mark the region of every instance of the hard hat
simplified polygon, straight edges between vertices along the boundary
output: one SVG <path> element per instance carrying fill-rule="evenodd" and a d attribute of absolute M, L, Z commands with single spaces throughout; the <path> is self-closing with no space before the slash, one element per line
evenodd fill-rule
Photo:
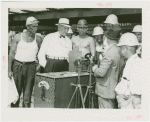
<path fill-rule="evenodd" d="M 28 29 L 24 29 L 23 32 L 26 32 L 27 30 Z"/>
<path fill-rule="evenodd" d="M 119 44 L 118 42 L 117 46 L 124 46 L 122 45 L 131 46 L 136 46 L 141 44 L 139 43 L 137 37 L 132 33 L 128 33 L 130 32 L 123 34 L 122 35 L 120 39 L 119 40 Z"/>
<path fill-rule="evenodd" d="M 132 33 L 133 32 L 142 32 L 142 26 L 141 25 L 138 25 L 134 26 Z"/>
<path fill-rule="evenodd" d="M 88 27 L 88 24 L 86 20 L 84 19 L 82 19 L 78 21 L 77 27 Z"/>
<path fill-rule="evenodd" d="M 66 32 L 72 34 L 73 33 L 71 28 L 69 28 L 68 32 Z"/>
<path fill-rule="evenodd" d="M 103 34 L 103 29 L 100 27 L 95 27 L 93 33 L 93 35 L 98 35 Z"/>
<path fill-rule="evenodd" d="M 105 19 L 104 23 L 115 24 L 119 24 L 118 21 L 118 19 L 116 15 L 112 14 L 111 13 L 108 17 L 107 15 L 106 21 Z"/>
<path fill-rule="evenodd" d="M 41 33 L 36 33 L 36 35 L 41 36 Z"/>
<path fill-rule="evenodd" d="M 39 23 L 39 21 L 34 17 L 28 17 L 26 21 L 26 25 L 31 25 L 32 24 Z"/>
<path fill-rule="evenodd" d="M 59 24 L 62 25 L 66 26 L 67 27 L 71 27 L 69 24 L 69 19 L 65 18 L 60 18 L 58 24 L 57 24 L 54 25 L 59 25 Z"/>

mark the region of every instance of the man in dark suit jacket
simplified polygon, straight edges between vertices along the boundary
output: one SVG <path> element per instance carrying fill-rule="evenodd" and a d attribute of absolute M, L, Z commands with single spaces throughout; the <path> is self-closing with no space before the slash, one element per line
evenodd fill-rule
<path fill-rule="evenodd" d="M 93 67 L 93 71 L 96 78 L 96 87 L 95 92 L 98 96 L 99 108 L 108 108 L 110 109 L 117 108 L 116 101 L 116 99 L 115 88 L 118 82 L 120 73 L 124 64 L 124 60 L 122 58 L 120 51 L 119 52 L 119 47 L 116 45 L 120 36 L 120 33 L 121 29 L 118 25 L 114 25 L 111 29 L 104 33 L 104 34 L 107 38 L 108 47 L 107 48 L 104 53 L 104 55 L 103 59 L 102 59 L 99 67 L 95 66 Z"/>

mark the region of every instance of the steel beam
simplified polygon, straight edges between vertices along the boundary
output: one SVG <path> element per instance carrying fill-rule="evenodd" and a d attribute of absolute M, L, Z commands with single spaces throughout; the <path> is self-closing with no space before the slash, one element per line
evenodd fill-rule
<path fill-rule="evenodd" d="M 77 17 L 84 17 L 101 16 L 106 16 L 110 14 L 122 15 L 129 14 L 137 14 L 142 13 L 142 9 L 138 8 L 140 9 L 134 9 L 130 8 L 132 9 L 125 8 L 121 9 L 117 8 L 116 9 L 110 8 L 83 8 L 85 9 L 79 8 L 75 8 L 77 9 L 68 9 L 58 10 L 50 11 L 40 12 L 30 13 L 26 13 L 10 15 L 8 16 L 12 16 L 12 20 L 8 20 L 11 21 L 22 21 L 27 20 L 25 19 L 29 16 L 33 16 L 37 18 L 38 20 L 45 19 L 58 19 L 62 17 L 72 18 Z"/>

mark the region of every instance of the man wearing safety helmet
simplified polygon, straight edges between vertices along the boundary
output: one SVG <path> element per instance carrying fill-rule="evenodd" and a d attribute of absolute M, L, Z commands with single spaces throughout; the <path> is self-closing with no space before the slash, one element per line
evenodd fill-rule
<path fill-rule="evenodd" d="M 142 92 L 141 88 L 142 82 L 141 83 L 142 78 L 141 76 L 142 72 L 141 65 L 141 57 L 140 59 L 136 53 L 136 51 L 137 47 L 141 44 L 138 41 L 137 37 L 134 34 L 130 33 L 126 33 L 122 35 L 119 41 L 118 46 L 120 47 L 120 51 L 127 61 L 125 67 L 123 71 L 123 74 L 120 83 L 116 86 L 115 90 L 117 94 L 118 107 L 122 109 L 128 109 L 126 108 L 133 109 L 140 109 L 141 107 L 141 92 Z"/>
<path fill-rule="evenodd" d="M 118 108 L 117 107 L 116 102 L 116 98 L 115 89 L 116 85 L 117 85 L 120 74 L 120 72 L 124 64 L 124 61 L 120 53 L 119 47 L 117 47 L 117 43 L 119 38 L 120 38 L 120 33 L 121 29 L 118 25 L 114 25 L 111 29 L 104 33 L 107 38 L 108 43 L 108 47 L 106 51 L 105 49 L 104 55 L 101 61 L 99 66 L 96 66 L 96 64 L 93 68 L 94 75 L 96 78 L 96 85 L 95 92 L 98 96 L 98 98 L 99 108 L 108 109 Z"/>
<path fill-rule="evenodd" d="M 103 50 L 103 29 L 100 27 L 95 27 L 93 33 L 94 39 L 95 37 L 96 49 L 96 63 L 98 66 L 101 60 L 102 60 Z"/>
<path fill-rule="evenodd" d="M 119 25 L 117 16 L 113 14 L 110 14 L 110 16 L 109 14 L 104 22 L 106 25 L 106 31 L 109 31 L 113 26 L 117 24 L 118 25 Z M 103 43 L 106 50 L 108 46 L 107 40 L 107 38 L 105 35 L 103 38 L 104 42 Z"/>
<path fill-rule="evenodd" d="M 77 25 L 77 29 L 79 33 L 79 35 L 75 37 L 72 38 L 73 45 L 75 45 L 79 47 L 79 51 L 82 51 L 82 57 L 86 57 L 84 56 L 88 53 L 92 53 L 91 54 L 94 59 L 95 53 L 95 44 L 93 38 L 89 36 L 86 34 L 88 30 L 88 24 L 86 20 L 82 19 L 80 20 L 79 20 Z"/>
<path fill-rule="evenodd" d="M 16 104 L 12 104 L 12 107 L 19 107 L 20 96 L 23 88 L 23 107 L 30 107 L 31 100 L 31 96 L 34 84 L 34 80 L 36 71 L 36 65 L 35 63 L 37 54 L 39 49 L 42 42 L 42 38 L 36 35 L 36 32 L 38 28 L 38 24 L 39 22 L 36 18 L 32 17 L 28 17 L 26 21 L 26 26 L 27 30 L 24 32 L 20 34 L 20 33 L 15 35 L 12 42 L 9 56 L 8 71 L 8 75 L 11 79 L 12 75 L 13 75 L 16 86 L 19 96 L 19 98 Z M 14 61 L 13 66 L 12 63 L 13 59 Z"/>
<path fill-rule="evenodd" d="M 133 31 L 132 31 L 136 36 L 140 44 L 141 43 L 142 44 L 142 26 L 140 25 L 136 25 L 133 29 Z M 141 57 L 142 45 L 141 45 L 140 45 L 136 52 L 139 56 L 140 57 Z"/>

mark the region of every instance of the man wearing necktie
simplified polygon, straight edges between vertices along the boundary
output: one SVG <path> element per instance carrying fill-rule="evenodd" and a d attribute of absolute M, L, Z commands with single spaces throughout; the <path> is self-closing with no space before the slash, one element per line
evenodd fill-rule
<path fill-rule="evenodd" d="M 58 27 L 58 31 L 54 33 L 49 34 L 45 37 L 41 46 L 41 48 L 39 52 L 38 57 L 40 65 L 44 67 L 44 72 L 46 73 L 51 72 L 55 72 L 68 71 L 68 55 L 70 50 L 71 52 L 72 48 L 72 43 L 70 39 L 66 36 L 66 34 L 71 26 L 69 24 L 69 20 L 66 18 L 60 18 L 58 24 L 56 24 Z"/>

